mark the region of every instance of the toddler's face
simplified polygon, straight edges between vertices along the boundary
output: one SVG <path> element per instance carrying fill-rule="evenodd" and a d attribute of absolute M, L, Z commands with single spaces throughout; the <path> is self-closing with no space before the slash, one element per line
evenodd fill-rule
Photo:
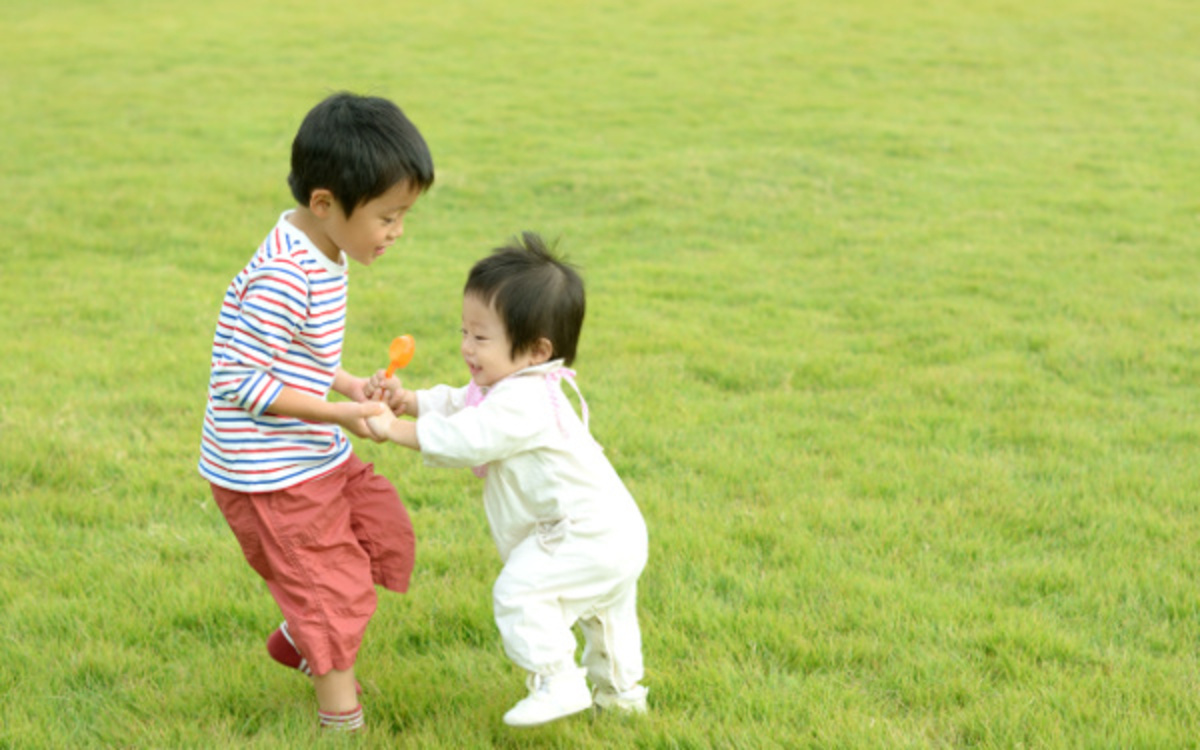
<path fill-rule="evenodd" d="M 530 352 L 519 353 L 515 358 L 511 355 L 511 341 L 504 323 L 496 310 L 475 294 L 467 294 L 463 300 L 461 353 L 476 385 L 483 387 L 489 387 L 515 372 L 535 364 L 534 354 Z"/>

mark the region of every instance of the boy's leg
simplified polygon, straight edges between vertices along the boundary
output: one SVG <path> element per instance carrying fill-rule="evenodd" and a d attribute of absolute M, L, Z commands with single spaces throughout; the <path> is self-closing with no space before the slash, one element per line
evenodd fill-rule
<path fill-rule="evenodd" d="M 232 492 L 214 486 L 213 493 L 252 567 L 262 576 L 288 622 L 291 635 L 299 652 L 303 653 L 315 675 L 325 675 L 333 670 L 350 673 L 348 690 L 341 679 L 332 680 L 330 689 L 317 691 L 322 710 L 338 711 L 357 705 L 352 670 L 359 645 L 375 605 L 375 593 L 371 581 L 370 562 L 351 531 L 348 505 L 340 498 L 345 474 L 337 469 L 326 476 L 280 492 L 246 494 Z"/>
<path fill-rule="evenodd" d="M 267 641 L 267 649 L 270 656 L 276 661 L 284 665 L 298 670 L 307 676 L 312 677 L 312 671 L 307 662 L 296 646 L 290 635 L 287 623 L 285 620 L 269 637 Z"/>
<path fill-rule="evenodd" d="M 349 506 L 343 499 L 345 474 L 339 469 L 329 475 L 289 490 L 286 496 L 264 512 L 266 522 L 278 536 L 283 559 L 276 561 L 272 577 L 267 582 L 288 623 L 290 634 L 298 650 L 305 656 L 314 675 L 321 675 L 332 670 L 348 670 L 353 667 L 364 633 L 376 606 L 376 594 L 370 577 L 370 562 L 351 530 Z"/>
<path fill-rule="evenodd" d="M 297 670 L 310 678 L 314 676 L 310 667 L 290 636 L 289 630 L 286 620 L 269 637 L 266 644 L 269 655 L 276 661 L 283 665 Z M 363 692 L 361 686 L 356 682 L 355 688 L 358 695 Z"/>
<path fill-rule="evenodd" d="M 336 714 L 344 717 L 358 713 L 358 725 L 362 725 L 361 707 L 358 703 L 354 667 L 344 670 L 331 670 L 321 675 L 314 675 L 313 682 L 321 714 Z M 329 724 L 322 716 L 322 724 Z"/>
<path fill-rule="evenodd" d="M 407 592 L 415 559 L 415 536 L 409 515 L 392 482 L 375 473 L 372 464 L 366 464 L 352 454 L 346 465 L 347 475 L 345 496 L 350 509 L 350 520 L 353 533 L 370 560 L 371 575 L 374 583 L 399 593 Z"/>

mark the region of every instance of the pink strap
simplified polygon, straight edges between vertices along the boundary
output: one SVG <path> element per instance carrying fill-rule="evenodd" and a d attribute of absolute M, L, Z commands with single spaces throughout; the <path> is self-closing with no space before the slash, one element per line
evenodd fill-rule
<path fill-rule="evenodd" d="M 546 374 L 545 378 L 560 429 L 566 437 L 566 431 L 563 427 L 560 414 L 561 402 L 565 399 L 561 398 L 561 392 L 555 390 L 554 386 L 564 379 L 571 386 L 576 393 L 580 402 L 584 426 L 587 430 L 589 419 L 588 407 L 574 379 L 576 372 L 568 368 L 562 367 Z"/>
<path fill-rule="evenodd" d="M 469 407 L 474 407 L 479 405 L 486 397 L 486 392 L 477 385 L 473 379 L 469 381 L 466 396 L 465 405 Z"/>
<path fill-rule="evenodd" d="M 565 438 L 567 434 L 561 419 L 561 405 L 565 398 L 555 387 L 564 379 L 573 389 L 579 398 L 585 430 L 588 428 L 589 414 L 587 405 L 574 379 L 576 372 L 566 367 L 562 367 L 545 374 L 545 380 L 555 414 L 557 424 Z M 465 402 L 466 407 L 477 407 L 485 400 L 488 392 L 478 386 L 473 379 L 468 384 Z M 486 477 L 488 469 L 486 464 L 472 467 L 473 473 L 478 477 L 482 478 Z"/>
<path fill-rule="evenodd" d="M 476 407 L 482 403 L 487 396 L 487 392 L 478 386 L 473 379 L 468 384 L 465 402 L 465 406 L 470 407 Z M 487 464 L 472 467 L 472 471 L 478 478 L 485 478 L 488 472 Z"/>

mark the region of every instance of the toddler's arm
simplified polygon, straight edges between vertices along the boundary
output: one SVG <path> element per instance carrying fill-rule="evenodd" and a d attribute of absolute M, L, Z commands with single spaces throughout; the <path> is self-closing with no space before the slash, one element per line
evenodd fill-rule
<path fill-rule="evenodd" d="M 374 439 L 378 441 L 389 440 L 414 450 L 420 450 L 420 446 L 417 436 L 416 423 L 409 420 L 399 420 L 385 404 L 377 402 L 370 402 L 361 406 L 366 423 Z"/>

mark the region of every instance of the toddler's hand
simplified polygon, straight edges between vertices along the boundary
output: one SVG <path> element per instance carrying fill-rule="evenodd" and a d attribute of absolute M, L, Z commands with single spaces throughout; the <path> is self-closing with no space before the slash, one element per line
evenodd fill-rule
<path fill-rule="evenodd" d="M 378 370 L 367 379 L 364 385 L 364 394 L 368 400 L 381 401 L 384 393 L 384 385 L 386 381 L 383 370 Z"/>
<path fill-rule="evenodd" d="M 386 411 L 385 407 L 377 402 L 365 401 L 361 402 L 338 402 L 333 405 L 336 410 L 336 415 L 334 421 L 347 431 L 358 437 L 371 439 L 377 442 L 382 442 L 381 438 L 375 435 L 367 423 L 366 418 L 375 408 L 381 408 Z"/>
<path fill-rule="evenodd" d="M 364 389 L 368 399 L 386 403 L 397 414 L 403 414 L 403 404 L 400 396 L 404 393 L 400 379 L 396 377 L 386 378 L 384 370 L 377 370 L 367 381 Z"/>
<path fill-rule="evenodd" d="M 403 388 L 401 380 L 396 377 L 386 378 L 384 370 L 380 370 L 371 376 L 367 383 L 368 398 L 387 404 L 396 416 L 407 414 L 411 416 L 417 416 L 417 397 L 415 392 Z"/>

